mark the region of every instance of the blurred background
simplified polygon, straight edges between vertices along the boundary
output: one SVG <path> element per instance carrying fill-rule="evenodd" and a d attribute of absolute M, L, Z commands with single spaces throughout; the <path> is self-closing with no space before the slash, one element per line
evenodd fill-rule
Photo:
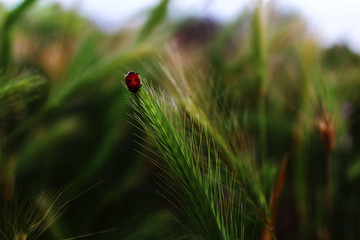
<path fill-rule="evenodd" d="M 175 69 L 187 76 L 199 72 L 216 87 L 208 89 L 217 103 L 227 111 L 227 116 L 234 114 L 242 125 L 242 131 L 266 151 L 266 171 L 283 176 L 273 224 L 278 239 L 360 239 L 359 217 L 360 152 L 358 148 L 360 139 L 359 96 L 360 30 L 357 25 L 360 21 L 360 2 L 351 0 L 341 1 L 260 1 L 206 0 L 135 0 L 129 1 L 97 0 L 1 0 L 0 5 L 0 134 L 0 190 L 1 194 L 0 239 L 188 239 L 183 233 L 185 228 L 173 217 L 179 211 L 162 196 L 163 190 L 158 180 L 161 171 L 149 159 L 158 157 L 146 149 L 153 149 L 147 137 L 133 118 L 129 100 L 132 96 L 124 85 L 124 74 L 130 71 L 140 72 L 140 76 L 180 101 L 187 94 L 175 96 L 171 81 L 166 78 L 167 69 Z M 260 225 L 246 229 L 245 239 L 269 239 Z M 262 138 L 256 123 L 266 115 L 266 133 Z M 182 60 L 170 66 L 168 59 L 175 55 Z M 262 98 L 267 112 L 256 112 Z M 286 174 L 280 170 L 285 158 L 287 162 Z M 269 181 L 269 189 L 277 184 L 276 180 Z M 334 226 L 329 231 L 329 218 Z M 182 69 L 189 62 L 191 67 Z M 194 89 L 203 87 L 195 84 Z"/>
<path fill-rule="evenodd" d="M 311 32 L 324 44 L 328 46 L 338 43 L 348 44 L 351 49 L 356 52 L 360 52 L 360 30 L 357 29 L 356 24 L 360 19 L 357 10 L 360 6 L 359 2 L 351 0 L 340 1 L 336 0 L 330 2 L 323 0 L 319 0 L 315 1 L 307 0 L 302 1 L 298 0 L 274 0 L 272 1 L 266 0 L 262 2 L 273 4 L 281 13 L 295 13 L 301 15 Z M 63 9 L 72 10 L 94 23 L 103 30 L 112 32 L 116 31 L 125 26 L 130 24 L 135 17 L 138 18 L 148 10 L 158 4 L 159 0 L 136 0 L 132 2 L 108 0 L 101 2 L 93 0 L 41 0 L 38 4 L 43 6 L 53 4 L 59 4 Z M 242 1 L 228 0 L 223 1 L 217 0 L 198 0 L 194 1 L 188 0 L 175 0 L 170 3 L 170 13 L 168 17 L 172 20 L 186 16 L 208 17 L 222 23 L 227 23 L 236 19 L 241 11 L 254 6 L 257 1 L 247 0 Z M 8 9 L 14 8 L 22 0 L 3 0 L 2 3 Z M 145 19 L 144 15 L 140 20 L 135 22 L 140 25 Z"/>

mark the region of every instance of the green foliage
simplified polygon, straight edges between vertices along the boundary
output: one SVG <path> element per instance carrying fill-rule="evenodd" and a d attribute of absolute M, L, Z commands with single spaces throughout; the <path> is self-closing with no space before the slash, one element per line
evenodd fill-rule
<path fill-rule="evenodd" d="M 4 72 L 8 69 L 10 59 L 11 39 L 11 29 L 16 22 L 20 19 L 25 11 L 33 4 L 38 0 L 24 0 L 21 4 L 13 10 L 7 14 L 4 20 L 3 21 L 0 32 L 1 33 L 0 46 L 0 69 L 3 73 Z"/>
<path fill-rule="evenodd" d="M 309 33 L 300 17 L 292 14 L 283 14 L 265 4 L 241 12 L 236 20 L 227 24 L 196 18 L 173 20 L 167 18 L 170 1 L 164 0 L 148 12 L 146 21 L 141 26 L 121 29 L 111 34 L 103 32 L 72 11 L 65 11 L 59 6 L 38 7 L 27 11 L 35 1 L 24 1 L 12 11 L 0 9 L 1 32 L 0 121 L 0 239 L 237 239 L 355 239 L 360 234 L 356 222 L 360 215 L 357 205 L 360 199 L 357 189 L 360 180 L 359 145 L 360 141 L 358 64 L 360 57 L 343 45 L 324 50 Z M 127 93 L 123 75 L 130 71 L 139 71 L 143 86 L 137 94 Z"/>
<path fill-rule="evenodd" d="M 167 14 L 168 4 L 169 4 L 169 0 L 162 0 L 159 4 L 159 5 L 154 8 L 150 13 L 149 19 L 147 21 L 142 28 L 139 34 L 139 39 L 140 41 L 145 39 L 149 37 L 149 36 L 155 29 L 165 18 Z"/>

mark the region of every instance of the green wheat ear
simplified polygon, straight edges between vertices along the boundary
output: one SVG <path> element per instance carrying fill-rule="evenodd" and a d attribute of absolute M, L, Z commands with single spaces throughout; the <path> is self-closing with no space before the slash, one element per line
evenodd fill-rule
<path fill-rule="evenodd" d="M 0 200 L 0 207 L 1 211 L 0 216 L 1 219 L 0 224 L 0 239 L 29 240 L 34 240 L 39 238 L 62 214 L 66 209 L 69 201 L 59 205 L 59 200 L 63 192 L 55 193 L 46 192 L 44 191 L 32 199 L 24 200 L 20 200 L 16 199 L 12 201 Z"/>
<path fill-rule="evenodd" d="M 3 74 L 0 78 L 1 85 L 0 86 L 0 118 L 4 117 L 7 114 L 15 109 L 24 108 L 24 105 L 35 99 L 38 95 L 43 89 L 45 82 L 44 78 L 38 75 L 22 74 L 12 73 Z"/>
<path fill-rule="evenodd" d="M 171 97 L 157 91 L 145 80 L 141 91 L 132 98 L 131 104 L 135 112 L 134 118 L 139 122 L 157 149 L 157 153 L 162 159 L 158 164 L 162 170 L 160 177 L 161 185 L 165 187 L 167 192 L 164 196 L 177 207 L 181 213 L 180 219 L 184 219 L 184 224 L 194 236 L 201 236 L 205 239 L 242 239 L 243 227 L 242 218 L 245 210 L 239 189 L 235 179 L 221 163 L 214 144 L 206 129 L 202 128 L 198 121 L 191 119 L 187 119 L 183 112 Z"/>
<path fill-rule="evenodd" d="M 232 173 L 236 179 L 243 192 L 243 196 L 257 215 L 263 224 L 268 225 L 269 223 L 268 219 L 270 214 L 266 194 L 266 190 L 261 181 L 261 173 L 259 169 L 263 167 L 262 165 L 258 166 L 255 148 L 251 141 L 242 133 L 248 129 L 239 126 L 239 115 L 238 110 L 230 106 L 230 110 L 226 110 L 226 103 L 221 101 L 224 93 L 225 89 L 216 87 L 215 79 L 196 68 L 191 63 L 191 59 L 183 58 L 177 49 L 168 48 L 159 61 L 158 69 L 154 69 L 156 76 L 161 76 L 162 80 L 159 83 L 174 97 L 177 107 L 183 115 L 197 119 L 197 123 L 198 127 L 205 129 L 209 136 L 214 142 L 222 157 L 222 161 Z"/>

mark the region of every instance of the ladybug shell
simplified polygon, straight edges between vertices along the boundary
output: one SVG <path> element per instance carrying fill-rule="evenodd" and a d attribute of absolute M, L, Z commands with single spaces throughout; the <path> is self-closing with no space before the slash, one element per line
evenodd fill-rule
<path fill-rule="evenodd" d="M 138 73 L 132 72 L 128 72 L 125 78 L 125 82 L 129 90 L 130 91 L 134 93 L 135 93 L 140 89 L 141 85 L 141 81 L 139 76 Z"/>

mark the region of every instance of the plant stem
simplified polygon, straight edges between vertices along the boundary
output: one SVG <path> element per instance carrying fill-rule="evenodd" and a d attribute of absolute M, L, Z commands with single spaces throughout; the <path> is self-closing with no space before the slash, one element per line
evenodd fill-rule
<path fill-rule="evenodd" d="M 326 164 L 326 194 L 327 218 L 327 232 L 328 236 L 327 238 L 328 240 L 332 239 L 332 210 L 333 206 L 332 195 L 332 172 L 331 153 L 330 151 L 327 155 Z"/>
<path fill-rule="evenodd" d="M 266 134 L 266 107 L 265 103 L 266 91 L 266 55 L 265 32 L 264 23 L 262 17 L 262 3 L 260 2 L 254 13 L 253 20 L 253 30 L 252 34 L 253 48 L 253 57 L 255 61 L 256 73 L 256 79 L 258 86 L 258 125 L 260 142 L 261 150 L 261 160 L 263 161 L 267 153 Z"/>
<path fill-rule="evenodd" d="M 258 112 L 259 120 L 258 125 L 259 129 L 261 152 L 261 158 L 263 162 L 265 158 L 267 153 L 267 149 L 266 134 L 267 131 L 266 126 L 266 115 L 265 96 L 265 90 L 263 86 L 260 86 L 260 94 L 258 106 Z"/>

